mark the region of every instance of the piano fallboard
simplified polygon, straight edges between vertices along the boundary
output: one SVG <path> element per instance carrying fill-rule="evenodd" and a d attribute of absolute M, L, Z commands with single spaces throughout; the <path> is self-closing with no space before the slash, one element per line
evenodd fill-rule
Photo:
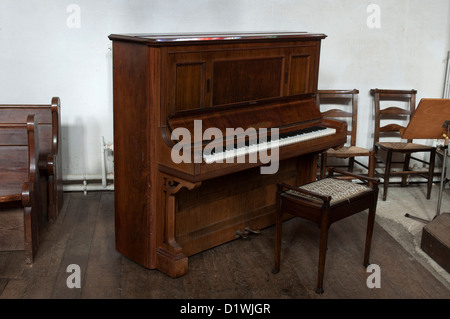
<path fill-rule="evenodd" d="M 238 162 L 237 158 L 228 162 L 224 160 L 221 164 L 216 162 L 210 163 L 206 163 L 204 159 L 199 163 L 194 163 L 193 157 L 190 163 L 186 163 L 176 164 L 169 160 L 159 164 L 158 169 L 162 172 L 184 179 L 191 182 L 197 182 L 202 181 L 216 177 L 225 175 L 255 167 L 264 166 L 268 166 L 272 163 L 267 163 L 267 157 L 262 159 L 256 153 L 256 162 L 254 157 L 250 159 L 248 155 L 244 157 L 244 162 Z M 323 136 L 280 147 L 278 149 L 278 160 L 280 161 L 288 158 L 292 158 L 311 153 L 318 153 L 326 150 L 330 148 L 337 148 L 345 144 L 347 138 L 346 131 L 346 123 L 327 119 L 323 119 L 321 123 L 323 127 L 335 129 L 335 133 L 331 135 Z M 166 145 L 165 150 L 166 156 L 170 156 L 171 149 Z M 273 160 L 277 160 L 274 156 Z"/>
<path fill-rule="evenodd" d="M 346 124 L 340 121 L 323 119 L 313 95 L 304 95 L 249 104 L 242 104 L 174 113 L 167 119 L 167 125 L 161 128 L 162 140 L 160 151 L 161 157 L 158 168 L 162 172 L 193 182 L 197 182 L 259 166 L 266 167 L 260 171 L 270 173 L 276 173 L 276 166 L 271 166 L 273 162 L 310 153 L 319 152 L 326 149 L 343 145 L 346 140 Z M 259 146 L 257 151 L 250 154 L 245 152 L 242 156 L 209 162 L 203 155 L 216 150 L 228 150 L 245 141 L 255 142 Z M 321 127 L 326 135 L 313 135 L 308 138 L 300 138 L 297 142 L 287 143 L 279 138 L 287 135 L 312 128 Z M 261 148 L 269 138 L 276 149 L 267 152 Z M 213 129 L 214 135 L 207 135 L 206 132 Z M 276 145 L 277 139 L 281 143 Z M 273 132 L 276 136 L 272 137 Z"/>

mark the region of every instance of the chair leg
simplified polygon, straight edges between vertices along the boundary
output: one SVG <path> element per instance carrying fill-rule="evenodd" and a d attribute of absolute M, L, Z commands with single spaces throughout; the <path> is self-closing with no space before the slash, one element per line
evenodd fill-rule
<path fill-rule="evenodd" d="M 410 162 L 411 154 L 405 154 L 405 159 L 403 169 L 403 171 L 409 171 L 409 166 Z M 408 175 L 403 175 L 402 178 L 401 186 L 403 187 L 407 186 L 407 179 Z"/>
<path fill-rule="evenodd" d="M 354 159 L 354 157 L 350 157 L 349 160 L 348 166 L 348 170 L 349 172 L 353 172 L 354 168 L 355 157 Z"/>
<path fill-rule="evenodd" d="M 375 216 L 375 212 L 376 208 L 374 207 L 370 209 L 369 209 L 367 225 L 366 239 L 365 244 L 364 259 L 363 264 L 366 268 L 370 263 L 369 261 L 371 246 L 372 238 L 374 226 Z"/>
<path fill-rule="evenodd" d="M 436 154 L 435 149 L 430 152 L 429 170 L 428 174 L 427 193 L 427 199 L 430 199 L 431 195 L 431 191 L 433 182 L 434 171 L 435 157 Z"/>
<path fill-rule="evenodd" d="M 383 201 L 385 201 L 387 196 L 387 192 L 389 183 L 389 179 L 391 167 L 392 155 L 392 150 L 388 150 L 386 156 L 386 161 L 384 178 L 383 187 Z"/>
<path fill-rule="evenodd" d="M 272 273 L 277 274 L 280 270 L 280 262 L 281 250 L 282 228 L 282 211 L 280 207 L 281 200 L 280 197 L 279 193 L 277 193 L 276 207 L 275 222 L 275 265 L 272 271 Z"/>
<path fill-rule="evenodd" d="M 318 294 L 322 294 L 324 293 L 323 284 L 325 264 L 327 248 L 328 233 L 329 227 L 327 220 L 322 220 L 320 230 L 320 235 L 319 254 L 318 273 L 318 277 L 317 286 L 315 292 Z"/>
<path fill-rule="evenodd" d="M 324 152 L 319 156 L 321 157 L 320 172 L 320 179 L 321 179 L 325 178 L 326 174 L 326 170 L 327 156 L 326 152 Z"/>
<path fill-rule="evenodd" d="M 374 151 L 370 151 L 368 161 L 368 177 L 372 178 L 374 177 L 375 165 L 376 160 L 375 156 L 375 152 Z M 368 184 L 369 187 L 372 187 L 374 183 L 370 182 Z"/>

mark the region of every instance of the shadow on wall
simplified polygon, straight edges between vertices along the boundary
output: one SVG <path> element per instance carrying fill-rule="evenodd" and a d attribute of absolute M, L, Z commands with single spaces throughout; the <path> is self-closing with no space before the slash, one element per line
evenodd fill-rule
<path fill-rule="evenodd" d="M 64 191 L 82 191 L 84 192 L 91 191 L 114 190 L 113 177 L 114 164 L 113 159 L 113 144 L 104 140 L 103 136 L 100 136 L 99 126 L 94 120 L 87 123 L 83 122 L 82 117 L 76 117 L 74 124 L 68 125 L 63 125 L 61 129 L 62 139 L 61 151 L 63 158 L 64 186 Z M 99 137 L 94 139 L 88 139 L 86 129 L 89 128 L 92 136 Z"/>
<path fill-rule="evenodd" d="M 85 139 L 85 130 L 82 119 L 79 117 L 77 117 L 74 124 L 69 125 L 62 125 L 61 130 L 62 142 L 61 149 L 63 161 L 63 174 L 65 180 L 73 179 L 74 174 L 73 176 L 72 172 L 76 171 L 81 172 L 86 172 L 86 161 L 85 156 L 86 152 Z M 81 174 L 79 178 L 80 180 L 84 177 Z"/>

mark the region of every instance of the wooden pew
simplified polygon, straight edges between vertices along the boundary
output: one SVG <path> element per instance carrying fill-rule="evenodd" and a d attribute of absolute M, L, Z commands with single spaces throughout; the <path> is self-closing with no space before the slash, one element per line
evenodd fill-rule
<path fill-rule="evenodd" d="M 25 123 L 28 114 L 35 114 L 39 127 L 39 144 L 40 148 L 39 159 L 39 167 L 41 178 L 41 188 L 43 199 L 42 203 L 43 207 L 47 212 L 47 217 L 49 221 L 54 221 L 58 215 L 63 203 L 63 185 L 62 162 L 60 147 L 60 134 L 61 130 L 60 109 L 60 99 L 57 97 L 53 97 L 50 105 L 0 105 L 0 123 L 8 124 L 16 124 Z"/>
<path fill-rule="evenodd" d="M 38 161 L 39 157 L 39 137 L 37 119 L 34 115 L 29 115 L 25 124 L 0 124 L 0 250 L 25 250 L 26 263 L 33 263 L 39 245 L 41 228 L 45 217 L 41 209 Z"/>

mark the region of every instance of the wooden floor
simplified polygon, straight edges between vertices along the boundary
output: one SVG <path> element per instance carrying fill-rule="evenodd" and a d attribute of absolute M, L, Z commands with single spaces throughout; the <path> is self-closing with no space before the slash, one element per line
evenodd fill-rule
<path fill-rule="evenodd" d="M 333 224 L 330 229 L 324 284 L 325 293 L 321 296 L 315 293 L 318 251 L 318 229 L 314 224 L 298 219 L 285 221 L 284 226 L 281 272 L 272 275 L 274 231 L 273 227 L 264 230 L 258 235 L 252 235 L 246 240 L 239 239 L 196 255 L 189 258 L 189 274 L 175 280 L 155 270 L 148 270 L 121 256 L 114 248 L 114 200 L 112 192 L 94 192 L 86 195 L 82 193 L 65 193 L 65 203 L 61 214 L 56 222 L 47 226 L 35 263 L 31 266 L 25 264 L 23 252 L 0 252 L 0 298 L 51 299 L 192 299 L 347 299 L 403 299 L 407 298 L 434 299 L 450 299 L 450 291 L 432 275 L 376 223 L 374 233 L 371 263 L 379 265 L 381 272 L 381 288 L 368 288 L 366 281 L 370 274 L 362 265 L 366 217 L 365 212 Z M 68 288 L 66 282 L 69 275 L 66 268 L 72 264 L 79 264 L 81 272 L 81 288 Z"/>

